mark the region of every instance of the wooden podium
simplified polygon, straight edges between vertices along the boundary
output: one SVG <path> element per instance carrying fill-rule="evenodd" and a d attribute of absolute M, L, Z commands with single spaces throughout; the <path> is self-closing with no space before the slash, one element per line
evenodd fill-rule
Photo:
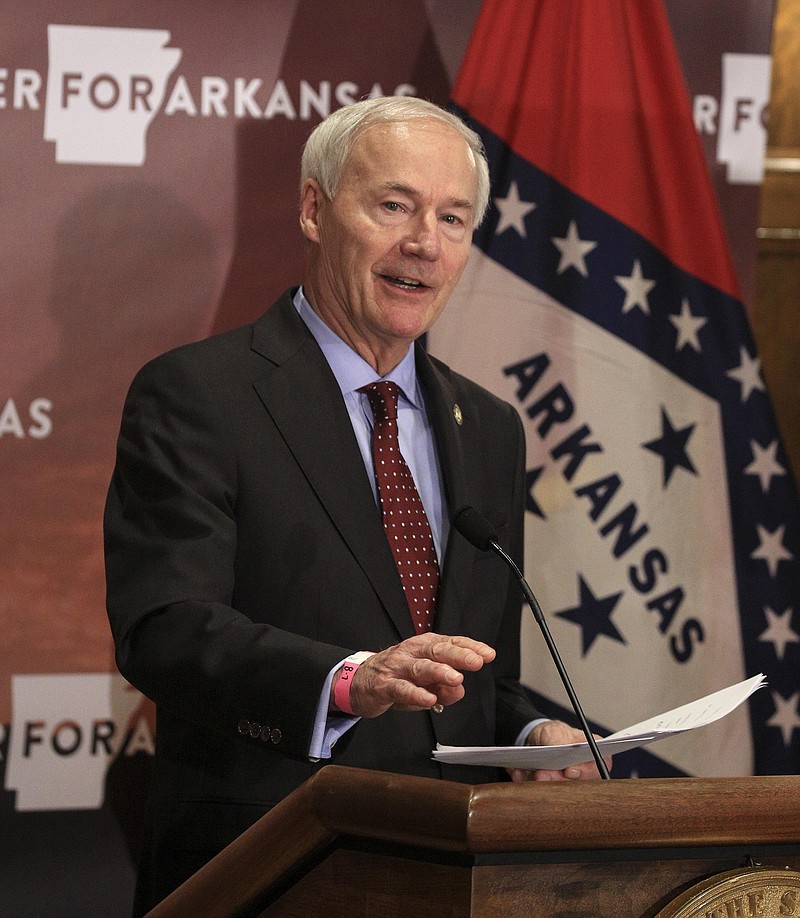
<path fill-rule="evenodd" d="M 282 802 L 151 912 L 147 918 L 227 918 L 245 916 L 452 918 L 458 916 L 652 918 L 686 888 L 711 875 L 754 863 L 800 870 L 800 777 L 622 780 L 579 782 L 469 785 L 329 765 Z"/>

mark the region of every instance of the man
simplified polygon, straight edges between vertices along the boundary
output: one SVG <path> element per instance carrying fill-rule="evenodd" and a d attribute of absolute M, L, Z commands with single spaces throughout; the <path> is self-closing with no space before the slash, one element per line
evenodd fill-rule
<path fill-rule="evenodd" d="M 489 769 L 440 765 L 430 758 L 436 743 L 471 745 L 575 741 L 582 736 L 564 724 L 542 721 L 518 683 L 520 597 L 516 583 L 498 559 L 478 552 L 448 523 L 455 510 L 468 502 L 490 518 L 511 556 L 521 560 L 524 441 L 514 409 L 429 357 L 414 343 L 440 315 L 467 261 L 473 230 L 488 204 L 488 171 L 478 137 L 452 115 L 416 98 L 359 102 L 330 116 L 310 137 L 303 155 L 300 223 L 307 249 L 304 287 L 288 292 L 255 324 L 171 352 L 146 366 L 135 379 L 126 404 L 106 513 L 108 607 L 121 673 L 157 703 L 157 751 L 136 909 L 151 907 L 327 761 L 475 783 L 501 777 Z M 416 543 L 390 532 L 391 500 L 375 461 L 387 420 L 374 401 L 386 380 L 397 385 L 400 460 L 392 443 L 392 468 L 409 466 L 416 485 L 400 496 L 413 511 Z M 392 553 L 398 541 L 421 558 L 425 596 L 415 604 L 416 583 Z M 542 779 L 597 776 L 593 763 L 531 776 Z"/>

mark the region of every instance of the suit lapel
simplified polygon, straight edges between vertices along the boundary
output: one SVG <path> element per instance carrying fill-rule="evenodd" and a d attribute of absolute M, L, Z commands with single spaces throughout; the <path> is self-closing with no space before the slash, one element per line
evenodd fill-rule
<path fill-rule="evenodd" d="M 434 432 L 450 518 L 463 506 L 474 501 L 476 497 L 467 493 L 468 483 L 467 469 L 472 458 L 465 449 L 461 424 L 468 422 L 473 429 L 478 423 L 475 406 L 458 402 L 446 371 L 433 363 L 421 347 L 417 346 L 416 358 L 417 372 L 423 389 L 429 419 Z M 444 560 L 437 603 L 436 632 L 444 634 L 461 634 L 461 609 L 466 598 L 464 593 L 476 550 L 459 534 L 451 528 Z"/>
<path fill-rule="evenodd" d="M 400 638 L 412 636 L 413 628 L 402 588 L 375 503 L 365 467 L 354 437 L 349 416 L 334 376 L 311 334 L 297 314 L 289 294 L 285 294 L 254 327 L 253 348 L 275 365 L 254 383 L 255 389 L 320 501 L 372 585 L 396 627 Z"/>

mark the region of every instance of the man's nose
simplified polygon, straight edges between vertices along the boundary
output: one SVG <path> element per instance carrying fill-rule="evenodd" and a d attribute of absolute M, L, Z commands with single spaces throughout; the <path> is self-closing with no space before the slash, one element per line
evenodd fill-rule
<path fill-rule="evenodd" d="M 441 241 L 439 235 L 439 224 L 436 215 L 420 214 L 413 219 L 409 225 L 408 232 L 402 243 L 403 254 L 410 254 L 426 260 L 434 260 L 439 257 L 441 249 Z"/>

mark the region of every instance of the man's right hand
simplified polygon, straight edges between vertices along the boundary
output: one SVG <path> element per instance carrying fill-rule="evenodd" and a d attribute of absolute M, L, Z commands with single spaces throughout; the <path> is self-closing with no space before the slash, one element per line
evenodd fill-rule
<path fill-rule="evenodd" d="M 403 711 L 427 710 L 438 704 L 444 706 L 458 702 L 464 695 L 462 671 L 478 671 L 495 657 L 495 650 L 483 643 L 463 636 L 443 636 L 432 632 L 412 637 L 383 651 L 374 654 L 361 664 L 353 676 L 349 700 L 354 713 L 363 717 L 377 717 L 391 708 Z M 331 697 L 331 709 L 336 710 L 332 690 Z"/>

